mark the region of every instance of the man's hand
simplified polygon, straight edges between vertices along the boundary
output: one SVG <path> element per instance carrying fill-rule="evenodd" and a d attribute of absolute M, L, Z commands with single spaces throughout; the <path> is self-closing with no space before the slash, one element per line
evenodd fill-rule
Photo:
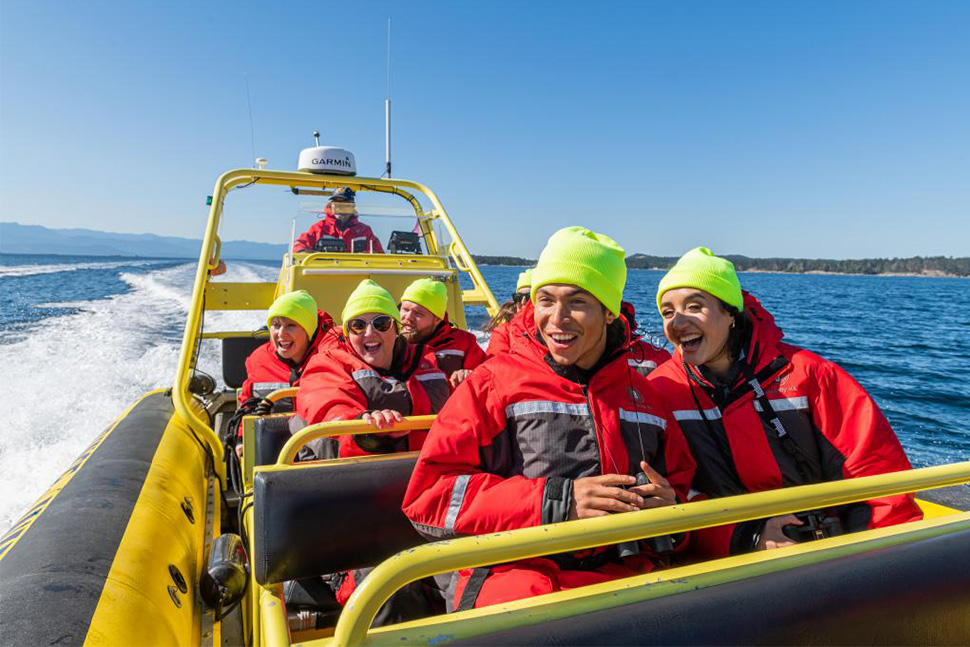
<path fill-rule="evenodd" d="M 452 373 L 449 379 L 452 389 L 454 389 L 471 374 L 472 371 L 467 369 L 458 369 Z"/>
<path fill-rule="evenodd" d="M 640 466 L 642 470 L 647 476 L 650 481 L 649 485 L 636 486 L 629 490 L 643 497 L 643 503 L 640 508 L 654 508 L 676 504 L 676 495 L 674 490 L 670 485 L 666 478 L 649 466 L 645 461 L 641 461 Z"/>
<path fill-rule="evenodd" d="M 403 420 L 403 416 L 395 410 L 386 409 L 384 410 L 377 410 L 365 413 L 362 415 L 361 419 L 379 429 L 387 429 L 392 427 Z M 387 435 L 393 438 L 399 438 L 408 435 L 409 431 L 401 431 L 399 432 L 392 432 Z"/>
<path fill-rule="evenodd" d="M 612 474 L 580 478 L 573 481 L 573 493 L 568 519 L 571 520 L 604 516 L 611 513 L 633 511 L 640 509 L 644 504 L 644 499 L 638 494 L 617 486 L 630 486 L 635 484 L 636 480 L 633 476 Z"/>
<path fill-rule="evenodd" d="M 783 533 L 783 527 L 789 525 L 803 526 L 805 523 L 792 514 L 769 518 L 759 540 L 755 548 L 757 550 L 768 550 L 796 544 L 796 542 L 792 540 Z"/>

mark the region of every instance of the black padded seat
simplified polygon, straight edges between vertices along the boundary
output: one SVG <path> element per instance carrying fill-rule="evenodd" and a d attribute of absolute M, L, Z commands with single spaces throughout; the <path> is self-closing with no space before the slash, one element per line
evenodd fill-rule
<path fill-rule="evenodd" d="M 240 388 L 246 379 L 245 361 L 254 350 L 269 340 L 268 335 L 258 335 L 260 336 L 230 337 L 222 339 L 222 366 L 223 380 L 229 388 Z"/>
<path fill-rule="evenodd" d="M 530 645 L 534 646 L 597 645 L 970 645 L 970 560 L 966 556 L 970 529 L 889 547 L 862 554 L 848 555 L 714 586 L 687 591 L 604 610 L 587 612 L 580 617 L 566 617 L 450 642 L 454 645 Z"/>
<path fill-rule="evenodd" d="M 417 459 L 417 452 L 384 456 L 330 460 L 280 468 L 272 467 L 259 470 L 254 474 L 254 550 L 253 563 L 256 579 L 262 585 L 373 566 L 396 553 L 425 542 L 400 510 L 404 494 Z"/>
<path fill-rule="evenodd" d="M 283 447 L 292 435 L 289 426 L 292 415 L 272 415 L 258 418 L 254 424 L 254 465 L 259 466 L 275 464 Z"/>

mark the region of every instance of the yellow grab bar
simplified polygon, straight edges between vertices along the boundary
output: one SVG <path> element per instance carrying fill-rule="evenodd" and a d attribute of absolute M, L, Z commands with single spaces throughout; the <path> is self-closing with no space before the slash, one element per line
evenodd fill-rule
<path fill-rule="evenodd" d="M 285 388 L 277 389 L 266 396 L 265 399 L 267 399 L 274 403 L 286 398 L 290 398 L 296 396 L 299 390 L 299 387 L 287 387 Z"/>
<path fill-rule="evenodd" d="M 356 589 L 339 617 L 331 645 L 335 647 L 361 644 L 377 612 L 396 590 L 418 579 L 446 572 L 613 544 L 631 540 L 676 533 L 898 494 L 942 487 L 970 482 L 970 461 L 953 464 L 728 497 L 635 512 L 520 529 L 426 544 L 397 554 L 378 565 Z"/>
<path fill-rule="evenodd" d="M 259 599 L 261 620 L 262 642 L 266 647 L 289 646 L 291 642 L 285 604 L 283 600 L 282 588 L 279 584 L 268 588 L 259 588 Z"/>
<path fill-rule="evenodd" d="M 309 442 L 316 439 L 336 436 L 423 430 L 429 429 L 437 415 L 423 415 L 419 416 L 404 417 L 401 422 L 388 429 L 377 429 L 372 425 L 361 420 L 334 421 L 315 424 L 304 428 L 292 436 L 281 449 L 277 465 L 288 465 L 292 464 L 300 449 Z"/>

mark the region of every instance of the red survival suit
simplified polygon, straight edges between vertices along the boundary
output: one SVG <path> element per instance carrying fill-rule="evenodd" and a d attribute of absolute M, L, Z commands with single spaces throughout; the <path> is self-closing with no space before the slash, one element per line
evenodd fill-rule
<path fill-rule="evenodd" d="M 438 366 L 449 378 L 456 370 L 463 369 L 472 370 L 488 358 L 479 345 L 476 336 L 472 333 L 456 327 L 448 319 L 447 314 L 427 339 L 422 342 L 425 346 L 426 351 L 434 354 Z"/>
<path fill-rule="evenodd" d="M 318 328 L 311 340 L 307 353 L 300 364 L 293 363 L 280 357 L 273 348 L 271 342 L 266 342 L 251 353 L 245 363 L 247 377 L 242 386 L 239 397 L 240 404 L 254 396 L 254 388 L 261 398 L 275 390 L 297 385 L 303 372 L 310 360 L 318 351 L 340 343 L 340 337 L 329 314 L 318 310 Z"/>
<path fill-rule="evenodd" d="M 526 301 L 518 312 L 513 316 L 511 320 L 498 326 L 491 331 L 488 346 L 486 352 L 487 357 L 493 357 L 509 351 L 511 338 L 527 334 L 527 325 L 531 326 L 534 319 L 534 308 L 531 301 Z"/>
<path fill-rule="evenodd" d="M 437 367 L 421 345 L 409 345 L 400 337 L 396 344 L 391 368 L 387 371 L 376 369 L 365 363 L 348 343 L 319 352 L 308 364 L 301 379 L 301 389 L 297 404 L 297 414 L 310 425 L 326 421 L 357 419 L 367 411 L 392 409 L 406 416 L 431 414 L 440 411 L 452 391 L 444 373 Z M 340 457 L 419 450 L 427 435 L 427 431 L 415 431 L 397 440 L 384 433 L 339 437 Z"/>
<path fill-rule="evenodd" d="M 671 356 L 669 352 L 643 339 L 642 335 L 631 332 L 633 341 L 630 347 L 630 356 L 627 363 L 645 377 L 658 366 L 669 360 Z M 628 322 L 631 331 L 636 331 L 636 311 L 632 303 L 624 301 L 620 304 L 623 316 Z"/>
<path fill-rule="evenodd" d="M 451 393 L 449 382 L 422 345 L 409 345 L 400 337 L 396 343 L 391 369 L 386 371 L 376 369 L 365 363 L 348 343 L 319 353 L 305 370 L 297 406 L 298 415 L 310 424 L 327 421 L 359 418 L 366 411 L 392 409 L 406 416 L 438 413 Z M 440 594 L 419 580 L 410 584 L 396 593 L 380 610 L 376 619 L 378 626 L 408 620 L 440 612 Z M 405 437 L 393 438 L 386 434 L 368 434 L 339 437 L 339 457 L 419 450 L 427 436 L 428 431 L 412 431 Z M 338 602 L 343 606 L 372 567 L 336 574 L 330 584 L 334 590 Z"/>
<path fill-rule="evenodd" d="M 675 419 L 663 408 L 646 380 L 628 366 L 624 350 L 629 338 L 609 348 L 598 366 L 589 371 L 555 364 L 542 342 L 535 340 L 535 325 L 514 351 L 491 358 L 463 382 L 439 415 L 423 447 L 405 495 L 403 510 L 420 533 L 432 539 L 482 534 L 566 521 L 570 509 L 573 479 L 609 473 L 632 474 L 639 472 L 641 458 L 667 477 L 683 501 L 695 467 Z M 614 579 L 651 570 L 653 565 L 645 553 L 620 561 L 615 546 L 462 571 L 445 598 L 458 611 Z"/>
<path fill-rule="evenodd" d="M 325 218 L 315 223 L 294 242 L 293 252 L 312 252 L 318 240 L 325 236 L 337 238 L 344 240 L 346 253 L 384 253 L 382 245 L 369 226 L 360 222 L 357 215 L 353 215 L 345 224 L 339 224 L 329 204 L 324 208 Z"/>
<path fill-rule="evenodd" d="M 733 386 L 717 388 L 694 367 L 687 367 L 678 348 L 672 360 L 653 371 L 648 379 L 677 418 L 698 465 L 691 498 L 711 498 L 911 469 L 910 463 L 884 415 L 866 391 L 842 368 L 810 352 L 782 342 L 783 333 L 757 299 L 744 292 L 744 307 L 753 329 L 746 353 L 751 371 L 740 370 Z M 911 495 L 898 495 L 840 507 L 836 510 L 846 532 L 881 527 L 920 519 L 922 514 Z M 710 528 L 691 533 L 691 552 L 705 559 L 752 551 L 763 526 L 763 520 Z M 751 382 L 755 378 L 791 442 L 786 442 L 761 412 L 766 411 Z"/>

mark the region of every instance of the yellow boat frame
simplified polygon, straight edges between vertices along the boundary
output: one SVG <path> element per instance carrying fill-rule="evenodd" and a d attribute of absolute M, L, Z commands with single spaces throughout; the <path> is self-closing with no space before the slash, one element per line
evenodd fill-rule
<path fill-rule="evenodd" d="M 483 305 L 491 315 L 497 312 L 499 305 L 439 199 L 431 189 L 419 183 L 406 180 L 356 177 L 258 169 L 237 169 L 226 172 L 218 178 L 211 199 L 209 214 L 201 251 L 174 381 L 173 398 L 177 413 L 213 452 L 220 481 L 225 482 L 225 467 L 219 459 L 222 455 L 222 446 L 210 423 L 202 419 L 193 409 L 189 383 L 196 359 L 195 355 L 200 339 L 227 337 L 235 333 L 201 333 L 205 310 L 253 310 L 266 309 L 278 293 L 286 290 L 286 276 L 282 275 L 279 284 L 259 283 L 210 283 L 211 274 L 220 264 L 221 240 L 218 235 L 226 196 L 233 189 L 254 184 L 282 186 L 293 189 L 306 188 L 317 190 L 346 186 L 358 191 L 373 191 L 401 196 L 413 206 L 431 257 L 448 258 L 457 271 L 468 274 L 474 288 L 460 292 L 461 302 L 455 306 Z M 393 255 L 368 255 L 369 264 L 383 272 L 393 272 L 399 263 Z M 446 247 L 438 240 L 432 222 L 441 222 L 451 240 Z M 415 194 L 423 194 L 432 206 L 432 211 L 425 213 Z M 307 254 L 304 263 L 327 257 L 323 254 Z M 341 255 L 351 259 L 363 255 Z"/>

